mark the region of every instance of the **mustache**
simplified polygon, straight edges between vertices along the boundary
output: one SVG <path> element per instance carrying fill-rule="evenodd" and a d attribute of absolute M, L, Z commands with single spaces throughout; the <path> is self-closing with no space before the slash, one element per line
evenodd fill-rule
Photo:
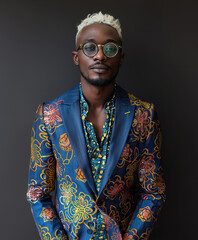
<path fill-rule="evenodd" d="M 112 68 L 104 63 L 100 63 L 98 62 L 96 63 L 95 63 L 89 66 L 88 68 L 91 69 L 97 67 L 95 68 L 99 67 L 99 69 L 102 65 L 104 68 L 110 69 Z"/>

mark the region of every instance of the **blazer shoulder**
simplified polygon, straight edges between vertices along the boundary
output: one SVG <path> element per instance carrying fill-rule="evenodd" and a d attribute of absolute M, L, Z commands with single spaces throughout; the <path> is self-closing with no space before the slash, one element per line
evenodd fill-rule
<path fill-rule="evenodd" d="M 146 101 L 144 101 L 140 99 L 131 93 L 128 93 L 128 96 L 130 100 L 131 105 L 136 105 L 134 106 L 139 107 L 149 110 L 154 109 L 154 104 Z"/>

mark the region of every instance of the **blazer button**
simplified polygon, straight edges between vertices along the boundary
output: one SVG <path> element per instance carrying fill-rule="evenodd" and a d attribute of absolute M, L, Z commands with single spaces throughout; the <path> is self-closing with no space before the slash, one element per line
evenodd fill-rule
<path fill-rule="evenodd" d="M 87 231 L 88 234 L 92 234 L 93 232 L 93 230 L 89 229 Z"/>

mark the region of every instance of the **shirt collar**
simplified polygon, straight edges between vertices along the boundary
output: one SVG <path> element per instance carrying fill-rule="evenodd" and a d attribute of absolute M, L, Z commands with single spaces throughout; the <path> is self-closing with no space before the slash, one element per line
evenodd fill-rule
<path fill-rule="evenodd" d="M 84 97 L 82 90 L 81 83 L 79 84 L 80 96 L 80 102 L 81 110 L 81 114 L 84 115 L 85 118 L 87 114 L 88 113 L 89 107 L 87 102 Z M 105 103 L 104 108 L 105 108 L 105 112 L 107 113 L 107 109 L 108 109 L 113 106 L 114 106 L 115 100 L 116 90 L 116 86 L 117 86 L 115 82 L 114 93 L 111 99 Z"/>

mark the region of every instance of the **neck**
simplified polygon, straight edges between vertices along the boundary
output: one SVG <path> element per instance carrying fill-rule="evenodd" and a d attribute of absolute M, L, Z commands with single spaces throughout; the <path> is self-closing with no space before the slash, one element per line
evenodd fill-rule
<path fill-rule="evenodd" d="M 101 85 L 100 87 L 91 85 L 84 80 L 81 80 L 82 91 L 85 98 L 90 108 L 103 108 L 105 103 L 112 98 L 115 88 L 115 82 L 113 81 L 106 86 L 102 87 Z"/>

